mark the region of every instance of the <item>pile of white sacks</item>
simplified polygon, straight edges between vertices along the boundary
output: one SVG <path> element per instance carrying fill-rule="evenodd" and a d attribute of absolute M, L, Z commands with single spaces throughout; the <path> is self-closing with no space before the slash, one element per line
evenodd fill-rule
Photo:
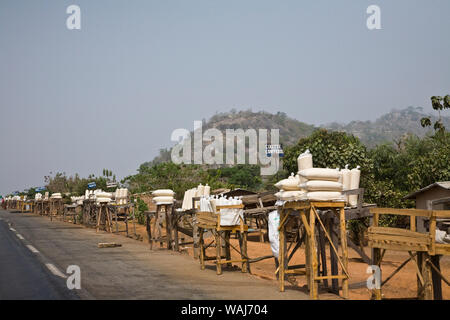
<path fill-rule="evenodd" d="M 159 189 L 152 192 L 153 197 L 152 201 L 158 205 L 165 204 L 173 204 L 175 192 L 173 190 L 167 189 Z"/>
<path fill-rule="evenodd" d="M 53 193 L 50 198 L 51 199 L 56 199 L 54 200 L 58 199 L 62 199 L 62 197 L 61 193 Z"/>
<path fill-rule="evenodd" d="M 81 205 L 83 204 L 83 200 L 86 198 L 83 196 L 75 197 L 77 196 L 71 196 L 71 201 L 73 205 Z"/>
<path fill-rule="evenodd" d="M 114 196 L 116 204 L 121 205 L 126 205 L 128 201 L 128 189 L 126 188 L 117 188 L 115 192 L 115 196 Z"/>
<path fill-rule="evenodd" d="M 182 210 L 189 210 L 193 209 L 193 205 L 192 200 L 195 197 L 206 197 L 210 196 L 210 187 L 207 183 L 204 187 L 201 183 L 195 188 L 193 188 L 186 191 L 184 195 L 182 206 Z"/>
<path fill-rule="evenodd" d="M 276 195 L 279 200 L 290 201 L 308 200 L 313 201 L 344 201 L 352 207 L 357 206 L 357 195 L 346 196 L 342 194 L 342 191 L 355 189 L 359 188 L 360 174 L 359 166 L 349 171 L 348 164 L 345 169 L 315 168 L 314 169 L 312 155 L 308 149 L 303 153 L 297 159 L 298 165 L 298 172 L 296 176 L 292 173 L 289 178 L 279 181 L 275 186 L 280 190 Z"/>
<path fill-rule="evenodd" d="M 41 193 L 36 193 L 35 196 L 35 200 L 42 200 L 42 196 L 43 197 Z"/>
<path fill-rule="evenodd" d="M 216 206 L 238 205 L 242 205 L 242 201 L 241 197 L 229 197 L 229 198 L 222 196 L 203 196 L 200 200 L 199 206 L 199 210 L 203 212 L 210 212 L 217 213 Z M 240 221 L 244 219 L 243 213 L 243 209 L 235 208 L 224 208 L 220 210 L 220 226 L 232 226 L 239 225 Z"/>

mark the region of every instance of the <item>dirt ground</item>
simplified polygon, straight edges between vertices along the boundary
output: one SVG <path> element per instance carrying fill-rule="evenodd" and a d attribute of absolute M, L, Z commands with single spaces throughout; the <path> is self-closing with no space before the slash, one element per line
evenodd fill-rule
<path fill-rule="evenodd" d="M 389 299 L 396 299 L 400 298 L 405 299 L 417 297 L 417 283 L 416 268 L 414 262 L 410 261 L 405 267 L 383 286 L 383 297 Z M 357 253 L 349 247 L 349 271 L 350 275 L 349 290 L 349 298 L 355 300 L 366 300 L 370 299 L 370 293 L 366 285 L 367 278 L 371 275 L 366 273 L 368 265 L 362 261 Z M 382 276 L 384 280 L 399 266 L 409 257 L 408 252 L 401 252 L 387 251 L 384 257 L 382 265 Z M 266 279 L 276 280 L 274 259 L 267 259 L 262 261 L 251 264 L 251 271 L 253 275 Z M 265 256 L 272 254 L 269 243 L 265 243 L 259 242 L 259 234 L 253 234 L 249 236 L 248 247 L 248 254 L 250 258 Z M 441 271 L 446 278 L 450 279 L 450 256 L 445 256 L 441 258 Z M 300 248 L 293 257 L 290 264 L 301 264 L 305 263 L 304 249 Z M 136 230 L 139 240 L 147 242 L 148 239 L 145 226 L 136 224 Z M 303 276 L 296 276 L 297 286 L 306 291 L 306 278 Z M 450 300 L 450 288 L 442 281 L 443 299 Z M 182 252 L 193 257 L 193 246 L 190 244 L 181 246 Z M 191 238 L 180 233 L 178 236 L 186 242 L 192 242 Z M 215 248 L 208 248 L 207 255 L 213 256 L 215 253 Z M 232 258 L 238 258 L 239 254 L 231 248 Z M 239 247 L 237 239 L 231 239 L 232 246 Z M 292 284 L 286 282 L 286 290 L 292 289 Z M 366 247 L 365 250 L 366 254 L 370 256 L 370 248 Z M 320 294 L 328 292 L 322 288 Z M 133 231 L 133 227 L 130 225 L 130 235 Z M 205 244 L 209 243 L 208 239 L 205 239 Z M 327 265 L 329 270 L 329 255 Z M 328 293 L 323 296 L 325 298 L 329 296 Z M 327 248 L 327 254 L 329 254 L 329 248 Z M 237 263 L 233 265 L 240 267 Z M 205 262 L 212 265 L 212 262 Z M 154 247 L 159 248 L 159 244 Z"/>

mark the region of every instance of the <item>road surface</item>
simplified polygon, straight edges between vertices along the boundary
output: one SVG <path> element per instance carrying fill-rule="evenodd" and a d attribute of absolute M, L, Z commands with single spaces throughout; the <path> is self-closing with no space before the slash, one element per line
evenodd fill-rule
<path fill-rule="evenodd" d="M 187 255 L 164 250 L 149 251 L 148 244 L 122 236 L 103 232 L 96 233 L 94 229 L 57 221 L 51 221 L 46 217 L 29 214 L 16 213 L 0 210 L 0 300 L 9 299 L 196 299 L 246 299 L 250 300 L 269 299 L 308 299 L 308 295 L 303 291 L 292 289 L 280 294 L 278 290 L 277 282 L 263 279 L 236 271 L 224 271 L 223 275 L 217 276 L 214 268 L 200 270 L 198 261 Z M 66 269 L 71 265 L 79 266 L 81 273 L 81 289 L 68 290 Z M 100 242 L 120 242 L 123 247 L 109 248 L 97 248 Z"/>

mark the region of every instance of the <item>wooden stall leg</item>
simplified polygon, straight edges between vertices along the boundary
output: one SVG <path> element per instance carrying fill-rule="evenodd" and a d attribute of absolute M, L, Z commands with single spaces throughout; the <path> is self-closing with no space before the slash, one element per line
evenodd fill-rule
<path fill-rule="evenodd" d="M 172 223 L 173 221 L 172 227 L 174 234 L 174 250 L 177 252 L 179 252 L 179 246 L 178 229 L 178 223 L 176 218 L 172 214 Z"/>
<path fill-rule="evenodd" d="M 133 229 L 134 236 L 137 236 L 136 229 L 136 224 L 135 209 L 133 205 L 132 215 Z"/>
<path fill-rule="evenodd" d="M 98 232 L 100 227 L 100 222 L 102 214 L 102 209 L 101 206 L 98 210 L 97 217 L 96 217 L 97 219 L 96 232 Z"/>
<path fill-rule="evenodd" d="M 443 299 L 442 294 L 442 281 L 440 275 L 433 268 L 432 271 L 432 277 L 434 300 L 441 300 Z M 440 255 L 433 255 L 430 260 L 436 268 L 440 271 Z"/>
<path fill-rule="evenodd" d="M 417 279 L 417 297 L 419 300 L 423 300 L 424 296 L 424 288 L 420 280 L 419 275 L 416 275 Z M 422 252 L 417 252 L 416 257 L 417 261 L 417 265 L 420 267 L 421 271 L 423 266 L 424 260 L 424 253 Z"/>
<path fill-rule="evenodd" d="M 215 231 L 214 233 L 216 245 L 216 271 L 217 275 L 221 275 L 222 274 L 221 255 L 221 237 L 219 233 L 221 231 Z"/>
<path fill-rule="evenodd" d="M 340 216 L 341 242 L 342 258 L 342 262 L 346 270 L 348 270 L 348 253 L 347 240 L 346 229 L 345 210 L 344 208 L 340 208 Z M 348 300 L 349 280 L 347 277 L 342 280 L 342 289 L 343 297 Z M 342 271 L 342 275 L 346 275 L 343 269 Z"/>
<path fill-rule="evenodd" d="M 199 229 L 201 228 L 198 228 L 197 223 L 194 222 L 193 229 L 193 245 L 194 259 L 198 259 L 199 257 Z"/>
<path fill-rule="evenodd" d="M 381 249 L 379 248 L 373 248 L 373 259 L 372 264 L 377 266 L 380 267 L 380 284 L 381 284 L 381 262 L 382 258 Z M 379 300 L 383 299 L 382 298 L 381 285 L 380 285 L 380 288 L 376 288 L 372 290 L 372 299 Z"/>
<path fill-rule="evenodd" d="M 225 242 L 224 240 L 225 252 L 225 256 L 227 261 L 230 261 L 231 259 L 231 254 L 230 243 L 231 235 L 230 231 L 226 231 L 224 232 L 224 236 Z M 232 263 L 227 263 L 227 267 L 232 267 Z"/>
<path fill-rule="evenodd" d="M 204 270 L 205 268 L 205 254 L 204 241 L 203 237 L 204 231 L 202 228 L 199 228 L 199 237 L 198 241 L 200 253 L 200 264 L 201 270 Z"/>
<path fill-rule="evenodd" d="M 317 275 L 317 267 L 318 269 L 317 256 L 315 238 L 315 221 L 316 223 L 315 215 L 313 211 L 314 210 L 312 207 L 309 209 L 310 233 L 311 231 L 309 242 L 310 246 L 309 247 L 310 252 L 309 254 L 311 263 L 310 278 L 310 298 L 314 300 L 318 300 L 318 283 L 315 279 Z"/>
<path fill-rule="evenodd" d="M 285 234 L 285 225 L 284 223 L 281 227 L 280 225 L 279 236 L 279 273 L 278 271 L 279 279 L 280 291 L 284 293 L 285 287 L 284 289 L 285 271 L 285 263 L 286 255 L 285 251 L 286 247 Z M 283 209 L 280 216 L 280 221 L 283 221 L 285 213 Z"/>
<path fill-rule="evenodd" d="M 422 267 L 421 268 L 423 280 L 424 280 L 423 297 L 424 300 L 433 300 L 434 296 L 433 290 L 432 275 L 432 268 L 428 262 L 426 261 L 430 259 L 430 256 L 426 251 L 423 255 Z"/>
<path fill-rule="evenodd" d="M 149 244 L 150 246 L 150 250 L 154 249 L 153 248 L 153 241 L 151 233 L 151 229 L 150 220 L 151 218 L 149 213 L 147 213 L 146 216 L 146 228 L 148 239 Z"/>
<path fill-rule="evenodd" d="M 311 242 L 310 238 L 310 234 L 308 234 L 305 229 L 306 234 L 305 235 L 305 271 L 307 286 L 309 292 L 311 289 L 311 267 L 312 263 L 311 258 L 310 241 Z M 306 220 L 305 223 L 309 223 Z"/>
<path fill-rule="evenodd" d="M 112 224 L 112 214 L 106 204 L 105 204 L 106 220 L 107 218 L 106 222 L 108 226 L 108 231 L 109 233 L 113 233 Z"/>
<path fill-rule="evenodd" d="M 243 232 L 242 233 L 242 245 L 240 249 L 241 251 L 241 259 L 245 260 L 242 264 L 242 271 L 243 273 L 250 272 L 250 268 L 249 263 L 247 251 L 247 232 L 245 231 Z"/>
<path fill-rule="evenodd" d="M 129 237 L 129 231 L 128 222 L 129 216 L 127 211 L 126 210 L 125 217 L 125 224 L 126 232 L 126 236 Z"/>
<path fill-rule="evenodd" d="M 327 261 L 326 257 L 325 240 L 325 236 L 323 231 L 320 227 L 318 231 L 319 237 L 319 244 L 322 270 L 321 275 L 322 276 L 327 276 Z M 328 279 L 324 279 L 323 281 L 325 288 L 328 288 Z"/>
<path fill-rule="evenodd" d="M 170 206 L 166 204 L 165 208 L 166 226 L 166 236 L 167 248 L 168 250 L 172 249 L 172 239 L 171 234 L 172 230 L 171 229 L 172 217 L 169 211 Z"/>

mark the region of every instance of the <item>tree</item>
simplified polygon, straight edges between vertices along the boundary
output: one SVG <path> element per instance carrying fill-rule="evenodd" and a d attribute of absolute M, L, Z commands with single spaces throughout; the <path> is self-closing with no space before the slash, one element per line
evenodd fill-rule
<path fill-rule="evenodd" d="M 347 163 L 351 169 L 359 165 L 363 174 L 367 174 L 371 172 L 373 165 L 365 146 L 360 141 L 356 136 L 349 135 L 344 132 L 338 132 L 328 131 L 324 129 L 320 129 L 315 131 L 308 137 L 300 139 L 296 145 L 285 148 L 285 156 L 283 162 L 284 166 L 288 172 L 297 172 L 297 157 L 302 153 L 309 149 L 313 157 L 313 161 L 314 167 L 331 168 L 344 168 Z"/>
<path fill-rule="evenodd" d="M 442 133 L 446 130 L 442 122 L 441 112 L 445 109 L 450 109 L 450 95 L 446 95 L 445 97 L 437 96 L 432 96 L 431 99 L 432 108 L 437 111 L 439 116 L 438 120 L 433 124 L 433 127 L 436 132 Z M 421 119 L 421 123 L 422 127 L 425 127 L 432 126 L 432 122 L 430 117 L 424 117 Z"/>

